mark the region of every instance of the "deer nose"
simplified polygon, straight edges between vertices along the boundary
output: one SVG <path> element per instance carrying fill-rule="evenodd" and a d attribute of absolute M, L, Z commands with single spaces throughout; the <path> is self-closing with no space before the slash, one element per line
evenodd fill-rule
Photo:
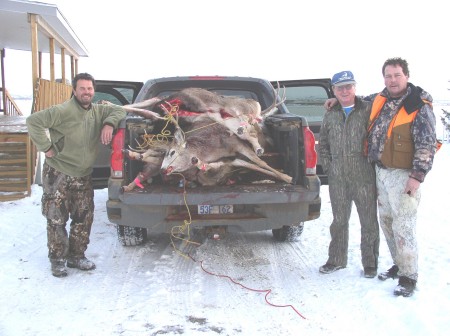
<path fill-rule="evenodd" d="M 174 169 L 173 166 L 171 166 L 167 167 L 168 168 L 162 170 L 162 173 L 165 175 L 170 175 Z"/>

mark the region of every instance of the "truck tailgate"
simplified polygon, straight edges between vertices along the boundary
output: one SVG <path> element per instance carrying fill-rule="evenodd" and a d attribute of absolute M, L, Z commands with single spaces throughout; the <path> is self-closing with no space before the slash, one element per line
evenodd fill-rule
<path fill-rule="evenodd" d="M 144 189 L 135 190 L 131 192 L 124 193 L 119 196 L 120 201 L 125 204 L 142 205 L 169 205 L 184 204 L 186 198 L 186 203 L 190 205 L 205 204 L 217 205 L 230 204 L 268 204 L 313 202 L 318 196 L 319 185 L 318 179 L 314 179 L 311 183 L 317 183 L 317 186 L 311 186 L 307 188 L 301 185 L 277 184 L 272 183 L 252 185 L 242 185 L 203 187 L 191 189 L 187 189 L 184 195 L 184 188 L 153 185 Z"/>

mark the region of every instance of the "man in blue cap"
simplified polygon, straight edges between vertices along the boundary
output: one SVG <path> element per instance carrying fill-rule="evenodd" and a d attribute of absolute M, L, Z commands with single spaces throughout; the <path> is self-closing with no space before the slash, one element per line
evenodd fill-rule
<path fill-rule="evenodd" d="M 326 264 L 320 267 L 319 271 L 326 274 L 334 272 L 347 266 L 348 254 L 349 222 L 353 201 L 355 204 L 358 212 L 361 225 L 361 252 L 365 278 L 374 278 L 377 274 L 377 269 L 379 250 L 379 228 L 377 218 L 377 201 L 376 181 L 374 167 L 368 162 L 364 146 L 367 135 L 367 126 L 370 114 L 370 103 L 363 101 L 355 95 L 356 89 L 356 83 L 352 71 L 342 71 L 332 76 L 332 89 L 339 103 L 326 113 L 320 130 L 319 147 L 319 153 L 324 171 L 328 176 L 330 197 L 333 215 L 333 221 L 330 227 L 331 240 Z"/>

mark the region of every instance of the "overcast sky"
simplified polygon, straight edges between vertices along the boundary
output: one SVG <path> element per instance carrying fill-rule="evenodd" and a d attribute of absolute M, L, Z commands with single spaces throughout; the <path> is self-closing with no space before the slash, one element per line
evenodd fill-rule
<path fill-rule="evenodd" d="M 48 0 L 43 2 L 56 4 L 88 51 L 90 57 L 79 59 L 79 72 L 89 72 L 99 79 L 144 81 L 153 77 L 185 75 L 228 75 L 251 76 L 277 80 L 331 77 L 334 73 L 344 70 L 352 70 L 358 83 L 357 94 L 367 94 L 380 91 L 384 86 L 381 70 L 382 65 L 388 57 L 403 57 L 410 64 L 410 81 L 430 92 L 435 100 L 450 100 L 450 67 L 448 53 L 449 14 L 441 0 L 429 0 L 425 2 L 413 2 L 405 0 L 377 0 L 372 7 L 367 1 L 349 0 L 336 1 L 248 0 L 164 0 L 112 2 L 105 0 Z M 8 81 L 9 91 L 15 95 L 30 90 L 31 58 L 8 51 L 5 61 L 8 71 L 12 67 L 16 67 L 14 82 Z M 23 74 L 24 80 L 16 81 Z"/>

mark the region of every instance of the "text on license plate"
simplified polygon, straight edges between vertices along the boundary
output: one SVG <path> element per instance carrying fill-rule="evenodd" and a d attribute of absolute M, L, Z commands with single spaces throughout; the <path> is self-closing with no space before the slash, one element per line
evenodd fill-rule
<path fill-rule="evenodd" d="M 232 214 L 233 212 L 233 205 L 198 205 L 198 213 L 199 215 L 210 214 Z"/>

